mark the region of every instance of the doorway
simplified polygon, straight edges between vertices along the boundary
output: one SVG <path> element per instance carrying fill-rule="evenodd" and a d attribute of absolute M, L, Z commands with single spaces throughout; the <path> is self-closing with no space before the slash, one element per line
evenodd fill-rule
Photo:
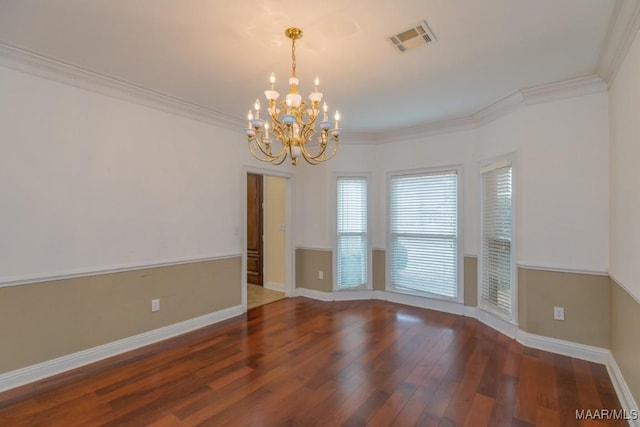
<path fill-rule="evenodd" d="M 290 283 L 288 271 L 291 267 L 287 254 L 287 248 L 291 247 L 291 237 L 288 231 L 288 216 L 290 204 L 288 203 L 289 179 L 285 177 L 267 174 L 256 171 L 246 171 L 246 193 L 245 250 L 243 254 L 246 260 L 246 270 L 243 274 L 245 285 L 243 291 L 243 306 L 250 309 L 282 299 L 287 296 Z"/>
<path fill-rule="evenodd" d="M 264 202 L 263 187 L 264 179 L 262 175 L 251 173 L 247 173 L 247 263 L 247 284 L 262 287 L 264 279 L 263 275 L 264 225 Z"/>

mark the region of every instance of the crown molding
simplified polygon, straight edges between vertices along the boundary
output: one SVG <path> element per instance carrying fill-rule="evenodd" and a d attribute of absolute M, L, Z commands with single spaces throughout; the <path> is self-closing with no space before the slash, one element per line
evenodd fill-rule
<path fill-rule="evenodd" d="M 9 68 L 112 97 L 235 131 L 244 126 L 244 121 L 236 117 L 196 104 L 65 63 L 5 44 L 0 43 L 0 65 Z M 474 113 L 462 117 L 419 123 L 409 126 L 369 132 L 345 131 L 341 143 L 359 145 L 376 145 L 475 129 L 514 111 L 524 105 L 530 105 L 607 90 L 607 85 L 603 79 L 597 75 L 590 75 L 515 91 Z M 627 27 L 625 43 L 630 44 L 632 40 L 631 30 Z M 638 27 L 638 14 L 640 7 L 636 7 L 633 27 Z M 624 5 L 633 4 L 640 5 L 640 0 L 624 0 Z M 614 14 L 619 15 L 627 6 L 618 5 Z M 614 38 L 610 33 L 607 44 Z M 616 50 L 626 54 L 627 46 L 625 50 Z"/>
<path fill-rule="evenodd" d="M 396 142 L 418 137 L 426 137 L 474 129 L 476 126 L 472 116 L 464 116 L 462 117 L 454 118 L 437 121 L 432 121 L 420 123 L 415 125 L 392 129 L 382 131 L 378 133 L 380 139 L 385 142 Z"/>
<path fill-rule="evenodd" d="M 506 96 L 472 114 L 463 117 L 439 121 L 426 122 L 403 128 L 397 128 L 376 132 L 349 133 L 347 143 L 358 144 L 381 144 L 462 131 L 475 129 L 513 112 L 525 105 L 533 105 L 573 97 L 607 91 L 607 84 L 602 78 L 594 74 L 514 91 Z"/>
<path fill-rule="evenodd" d="M 476 126 L 472 116 L 464 116 L 464 117 L 435 121 L 424 122 L 404 127 L 392 128 L 378 131 L 362 132 L 345 132 L 341 143 L 346 144 L 369 145 L 378 145 L 390 142 L 395 142 L 402 141 L 416 137 L 421 137 L 438 135 L 474 129 Z"/>
<path fill-rule="evenodd" d="M 549 84 L 534 87 L 521 90 L 523 101 L 526 105 L 531 105 L 553 101 L 561 99 L 607 91 L 607 84 L 602 78 L 596 75 L 589 75 L 587 76 L 579 77 Z"/>
<path fill-rule="evenodd" d="M 236 130 L 243 127 L 244 122 L 240 119 L 212 109 L 117 79 L 78 67 L 22 49 L 5 44 L 0 43 L 0 66 L 24 72 L 58 82 L 137 104 L 229 129 Z"/>
<path fill-rule="evenodd" d="M 425 137 L 475 129 L 476 125 L 472 116 L 462 117 L 438 121 L 430 121 L 404 127 L 394 128 L 384 130 L 368 132 L 351 132 L 345 133 L 341 143 L 345 144 L 370 145 L 376 145 L 385 144 L 391 142 L 399 142 L 418 137 Z"/>
<path fill-rule="evenodd" d="M 489 123 L 505 115 L 514 111 L 519 107 L 523 100 L 523 94 L 519 91 L 514 91 L 506 96 L 474 113 L 471 117 L 476 127 Z"/>
<path fill-rule="evenodd" d="M 603 80 L 609 84 L 613 81 L 626 56 L 628 51 L 640 28 L 640 0 L 620 0 L 615 3 L 614 10 L 609 24 L 604 44 L 598 60 L 597 69 L 597 73 Z"/>
<path fill-rule="evenodd" d="M 350 131 L 346 130 L 341 133 L 340 144 L 355 145 L 377 145 L 385 143 L 387 141 L 382 140 L 379 132 L 371 131 Z"/>

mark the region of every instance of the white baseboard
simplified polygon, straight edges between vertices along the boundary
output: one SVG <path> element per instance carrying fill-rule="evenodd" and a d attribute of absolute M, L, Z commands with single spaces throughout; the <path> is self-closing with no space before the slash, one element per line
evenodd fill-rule
<path fill-rule="evenodd" d="M 462 303 L 459 303 L 439 300 L 412 295 L 400 293 L 385 291 L 385 300 L 396 303 L 422 308 L 445 312 L 458 315 L 462 315 L 464 311 L 464 307 Z"/>
<path fill-rule="evenodd" d="M 332 292 L 325 292 L 304 288 L 296 288 L 295 295 L 305 297 L 322 301 L 334 301 L 334 296 Z"/>
<path fill-rule="evenodd" d="M 242 314 L 242 306 L 238 305 L 195 318 L 122 339 L 75 353 L 9 372 L 0 375 L 0 392 L 20 386 L 101 360 L 188 332 L 206 326 L 237 316 Z"/>
<path fill-rule="evenodd" d="M 447 301 L 441 301 L 423 297 L 393 292 L 372 290 L 357 290 L 325 292 L 304 288 L 296 288 L 296 296 L 301 296 L 323 301 L 336 301 L 359 300 L 375 299 L 388 301 L 401 304 L 461 315 L 464 311 L 464 306 L 459 303 L 455 303 Z"/>
<path fill-rule="evenodd" d="M 382 300 L 386 300 L 386 293 L 385 291 L 381 291 L 375 290 L 374 289 L 372 298 L 375 299 Z"/>
<path fill-rule="evenodd" d="M 538 335 L 529 333 L 519 329 L 516 340 L 525 346 L 567 356 L 601 364 L 607 364 L 610 356 L 610 350 L 602 348 L 576 343 L 564 340 Z"/>
<path fill-rule="evenodd" d="M 374 299 L 374 291 L 366 289 L 358 290 L 343 290 L 331 292 L 326 292 L 303 288 L 296 288 L 295 295 L 323 301 L 338 301 L 361 300 Z"/>
<path fill-rule="evenodd" d="M 422 308 L 445 312 L 453 314 L 462 315 L 464 311 L 464 306 L 459 303 L 438 300 L 412 295 L 386 291 L 362 290 L 343 290 L 331 292 L 324 292 L 303 288 L 296 288 L 296 296 L 302 296 L 323 301 L 336 301 L 359 300 L 376 299 Z"/>
<path fill-rule="evenodd" d="M 467 317 L 477 318 L 478 314 L 476 313 L 478 312 L 477 307 L 469 306 L 464 306 L 463 310 L 463 314 L 466 318 Z"/>
<path fill-rule="evenodd" d="M 640 408 L 636 402 L 631 392 L 613 355 L 609 350 L 606 366 L 607 371 L 614 387 L 617 396 L 620 402 L 621 406 L 627 413 L 631 413 L 633 410 L 637 414 Z M 640 419 L 631 420 L 631 418 L 628 422 L 630 427 L 640 427 Z"/>
<path fill-rule="evenodd" d="M 281 292 L 285 292 L 285 286 L 283 283 L 271 282 L 265 282 L 264 284 L 264 288 L 272 290 Z"/>
<path fill-rule="evenodd" d="M 482 309 L 483 308 L 475 307 L 475 318 L 486 325 L 511 338 L 514 339 L 516 338 L 519 332 L 518 326 L 499 318 L 496 316 Z M 465 309 L 469 309 L 466 306 Z"/>
<path fill-rule="evenodd" d="M 364 300 L 373 299 L 374 294 L 374 290 L 365 289 L 360 290 L 341 290 L 333 292 L 334 301 Z"/>

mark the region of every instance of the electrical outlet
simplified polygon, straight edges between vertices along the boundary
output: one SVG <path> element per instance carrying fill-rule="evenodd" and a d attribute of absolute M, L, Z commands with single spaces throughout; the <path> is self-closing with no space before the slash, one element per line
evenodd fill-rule
<path fill-rule="evenodd" d="M 152 299 L 151 304 L 151 308 L 152 312 L 155 312 L 160 310 L 160 300 L 158 299 Z"/>
<path fill-rule="evenodd" d="M 564 307 L 554 307 L 554 319 L 557 320 L 564 320 Z"/>
<path fill-rule="evenodd" d="M 322 279 L 324 278 L 323 271 L 319 271 L 318 273 L 318 277 L 320 280 L 324 280 Z"/>

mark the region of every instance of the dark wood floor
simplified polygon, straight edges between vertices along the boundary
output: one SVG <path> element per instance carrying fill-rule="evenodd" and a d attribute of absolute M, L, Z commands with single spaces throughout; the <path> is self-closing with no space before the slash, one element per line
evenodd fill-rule
<path fill-rule="evenodd" d="M 336 426 L 341 425 L 404 426 L 419 425 L 518 426 L 627 425 L 623 422 L 576 422 L 575 409 L 620 409 L 619 404 L 604 366 L 527 348 L 472 319 L 379 301 L 325 303 L 297 297 L 253 309 L 243 316 L 69 372 L 56 377 L 0 394 L 0 426 L 44 425 L 65 426 L 170 426 L 185 425 Z"/>

